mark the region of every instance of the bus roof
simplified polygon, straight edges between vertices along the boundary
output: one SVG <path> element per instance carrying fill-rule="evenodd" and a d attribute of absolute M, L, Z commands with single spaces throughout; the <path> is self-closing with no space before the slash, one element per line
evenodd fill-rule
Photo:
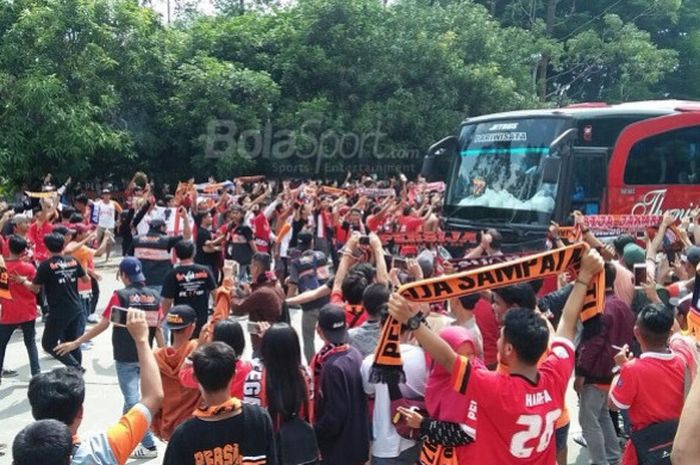
<path fill-rule="evenodd" d="M 560 108 L 524 110 L 497 113 L 467 118 L 462 123 L 476 123 L 500 119 L 512 119 L 532 117 L 570 117 L 578 120 L 610 116 L 622 116 L 626 115 L 654 117 L 683 112 L 695 111 L 700 112 L 700 101 L 674 100 L 649 100 L 610 105 L 604 102 L 591 102 L 576 104 Z"/>

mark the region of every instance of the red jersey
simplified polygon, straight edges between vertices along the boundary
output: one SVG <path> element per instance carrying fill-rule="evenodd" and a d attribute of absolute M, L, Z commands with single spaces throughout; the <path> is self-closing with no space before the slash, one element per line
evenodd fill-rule
<path fill-rule="evenodd" d="M 403 215 L 398 218 L 399 228 L 399 232 L 405 233 L 409 233 L 418 231 L 421 227 L 423 223 L 423 219 L 416 217 Z M 401 247 L 401 255 L 411 255 L 415 256 L 417 253 L 417 247 L 412 245 L 408 246 L 409 245 Z"/>
<path fill-rule="evenodd" d="M 492 305 L 488 300 L 481 298 L 477 303 L 474 309 L 474 315 L 478 326 L 482 334 L 483 340 L 484 362 L 487 366 L 495 365 L 498 361 L 497 356 L 497 341 L 500 335 L 500 329 L 493 310 Z"/>
<path fill-rule="evenodd" d="M 16 324 L 25 322 L 35 320 L 37 316 L 36 309 L 36 297 L 34 293 L 25 286 L 10 279 L 9 282 L 9 290 L 13 300 L 0 299 L 2 310 L 0 318 L 0 323 L 5 324 Z M 33 264 L 27 262 L 22 260 L 6 260 L 7 273 L 11 276 L 15 274 L 26 277 L 29 281 L 33 281 L 36 274 L 36 269 Z"/>
<path fill-rule="evenodd" d="M 567 386 L 574 367 L 574 346 L 568 339 L 555 338 L 552 343 L 551 351 L 539 368 L 539 379 L 535 384 L 521 376 L 488 371 L 483 368 L 472 367 L 466 357 L 457 357 L 452 373 L 452 381 L 454 389 L 466 395 L 468 387 L 478 405 L 477 426 L 478 439 L 474 444 L 475 454 L 484 465 L 522 464 L 527 465 L 551 465 L 556 463 L 555 424 L 563 411 Z"/>
<path fill-rule="evenodd" d="M 40 226 L 38 222 L 32 223 L 28 231 L 27 236 L 28 241 L 34 245 L 34 257 L 37 262 L 41 262 L 46 260 L 51 256 L 44 242 L 44 236 L 53 232 L 53 226 L 49 221 L 44 221 Z"/>
<path fill-rule="evenodd" d="M 268 220 L 264 213 L 260 212 L 254 218 L 252 222 L 254 232 L 255 242 L 258 251 L 268 253 L 269 251 L 271 228 Z"/>
<path fill-rule="evenodd" d="M 676 419 L 680 417 L 684 402 L 685 371 L 689 361 L 684 355 L 677 353 L 661 353 L 645 352 L 640 357 L 630 361 L 623 366 L 618 377 L 613 382 L 610 393 L 610 399 L 618 408 L 628 410 L 632 430 L 637 431 L 652 424 Z M 635 449 L 628 440 L 622 459 L 622 465 L 636 465 L 638 461 Z"/>

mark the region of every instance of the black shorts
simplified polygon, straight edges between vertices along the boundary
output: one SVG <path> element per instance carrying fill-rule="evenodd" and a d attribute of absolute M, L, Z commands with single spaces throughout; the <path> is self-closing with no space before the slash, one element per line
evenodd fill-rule
<path fill-rule="evenodd" d="M 561 452 L 563 450 L 567 447 L 568 436 L 570 424 L 568 423 L 561 427 L 556 429 L 555 434 L 556 449 L 557 453 Z"/>

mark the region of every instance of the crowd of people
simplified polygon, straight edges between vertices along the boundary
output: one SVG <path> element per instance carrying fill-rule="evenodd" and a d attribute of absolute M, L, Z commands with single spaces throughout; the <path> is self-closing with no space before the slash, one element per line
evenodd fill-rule
<path fill-rule="evenodd" d="M 157 458 L 157 440 L 168 442 L 162 462 L 167 465 L 238 464 L 410 465 L 501 464 L 566 464 L 570 420 L 565 397 L 573 375 L 582 435 L 591 463 L 599 465 L 659 463 L 696 464 L 700 453 L 693 435 L 700 423 L 700 383 L 695 383 L 700 333 L 700 213 L 680 220 L 666 214 L 658 226 L 601 241 L 580 212 L 573 213 L 574 236 L 553 223 L 545 242 L 552 251 L 581 242 L 587 244 L 575 270 L 560 273 L 556 280 L 541 278 L 420 303 L 400 291 L 407 283 L 434 282 L 464 270 L 461 259 L 500 264 L 503 237 L 493 228 L 478 235 L 478 242 L 455 259 L 434 240 L 420 240 L 437 231 L 444 184 L 408 180 L 402 175 L 384 181 L 365 176 L 333 184 L 311 181 L 269 182 L 257 176 L 222 182 L 182 182 L 171 192 L 157 192 L 144 174 L 138 172 L 121 193 L 106 185 L 95 199 L 66 184 L 56 189 L 49 176 L 40 192 L 23 192 L 0 219 L 4 282 L 0 282 L 0 380 L 17 375 L 5 365 L 5 350 L 15 329 L 22 330 L 33 376 L 27 393 L 35 422 L 23 428 L 12 444 L 13 463 L 124 464 L 128 458 Z M 98 434 L 80 434 L 85 390 L 81 352 L 90 348 L 94 338 L 110 328 L 115 372 L 123 398 L 123 414 L 113 426 Z M 102 310 L 97 308 L 101 277 L 96 261 L 102 256 L 118 265 L 119 287 Z M 382 380 L 375 370 L 390 339 L 402 374 L 393 381 Z M 65 366 L 42 372 L 35 340 L 37 318 L 44 321 L 41 347 Z M 603 276 L 604 297 L 596 316 L 587 316 L 589 289 Z M 292 327 L 290 312 L 301 309 L 301 332 Z M 415 241 L 393 242 L 393 234 L 414 234 Z M 122 257 L 112 257 L 119 241 Z"/>

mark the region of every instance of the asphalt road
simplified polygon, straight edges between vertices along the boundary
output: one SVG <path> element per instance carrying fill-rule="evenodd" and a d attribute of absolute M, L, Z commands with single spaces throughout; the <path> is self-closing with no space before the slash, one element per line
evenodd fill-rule
<path fill-rule="evenodd" d="M 122 407 L 122 397 L 118 386 L 111 349 L 111 331 L 107 330 L 96 339 L 92 349 L 83 353 L 83 362 L 86 369 L 86 395 L 83 421 L 80 431 L 86 432 L 103 430 L 119 419 Z M 18 377 L 3 379 L 0 388 L 0 442 L 9 445 L 5 455 L 0 457 L 0 465 L 11 465 L 11 443 L 17 432 L 32 421 L 31 411 L 26 395 L 27 388 L 30 377 L 29 363 L 23 343 L 21 331 L 16 330 L 6 351 L 5 367 L 19 371 Z M 567 394 L 568 404 L 572 420 L 569 438 L 569 464 L 583 465 L 588 463 L 588 455 L 585 449 L 573 442 L 571 438 L 580 433 L 577 417 L 578 413 L 576 393 L 570 388 Z M 103 275 L 98 313 L 104 308 L 114 290 L 121 287 L 116 278 L 116 267 L 120 259 L 112 258 L 108 264 L 98 263 L 98 271 Z M 40 341 L 44 325 L 37 319 L 37 343 L 42 371 L 62 365 L 41 350 Z M 159 458 L 150 460 L 129 460 L 130 464 L 140 463 L 159 464 L 166 445 L 157 441 L 159 449 Z M 293 326 L 301 332 L 301 311 L 292 311 Z"/>

